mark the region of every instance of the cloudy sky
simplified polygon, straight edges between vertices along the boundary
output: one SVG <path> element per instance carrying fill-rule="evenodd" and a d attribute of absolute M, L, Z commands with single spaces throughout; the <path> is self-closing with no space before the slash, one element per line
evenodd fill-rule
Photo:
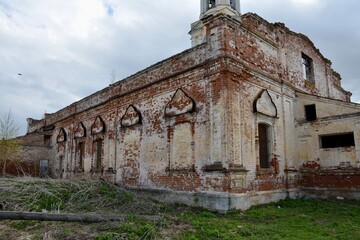
<path fill-rule="evenodd" d="M 199 0 L 185 0 L 179 1 L 167 0 L 7 0 L 0 0 L 0 115 L 11 109 L 16 120 L 21 127 L 20 134 L 26 133 L 26 117 L 41 119 L 44 113 L 52 113 L 84 97 L 109 85 L 112 81 L 111 72 L 116 74 L 117 81 L 156 62 L 189 48 L 191 44 L 187 34 L 190 29 L 190 23 L 199 18 Z M 254 12 L 271 22 L 281 22 L 294 31 L 307 35 L 321 51 L 323 55 L 333 62 L 333 68 L 342 75 L 344 88 L 353 92 L 352 101 L 360 102 L 360 13 L 360 0 L 241 0 L 241 13 Z"/>

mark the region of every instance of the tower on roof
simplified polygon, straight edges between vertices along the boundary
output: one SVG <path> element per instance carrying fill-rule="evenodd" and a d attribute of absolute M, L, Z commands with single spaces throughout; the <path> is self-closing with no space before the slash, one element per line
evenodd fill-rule
<path fill-rule="evenodd" d="M 189 33 L 191 36 L 192 46 L 198 45 L 204 42 L 205 34 L 205 30 L 203 20 L 204 19 L 210 16 L 214 16 L 220 14 L 224 14 L 230 16 L 239 20 L 241 20 L 240 7 L 240 0 L 200 0 L 200 19 L 191 25 L 191 30 Z"/>
<path fill-rule="evenodd" d="M 212 15 L 218 12 L 226 13 L 235 17 L 240 17 L 240 0 L 201 0 L 201 7 L 200 5 L 201 13 L 200 18 L 202 18 L 208 15 Z"/>

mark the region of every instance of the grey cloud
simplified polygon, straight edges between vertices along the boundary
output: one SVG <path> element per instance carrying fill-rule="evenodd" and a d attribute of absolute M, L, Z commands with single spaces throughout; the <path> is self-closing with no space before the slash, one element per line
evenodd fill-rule
<path fill-rule="evenodd" d="M 180 1 L 112 0 L 98 0 L 86 1 L 87 4 L 101 3 L 103 16 L 99 12 L 98 16 L 86 15 L 91 21 L 87 33 L 76 35 L 77 28 L 70 26 L 73 15 L 80 11 L 79 4 L 84 1 L 79 0 L 73 1 L 71 12 L 66 4 L 40 0 L 7 1 L 2 0 L 0 6 L 0 85 L 2 92 L 0 100 L 0 113 L 11 107 L 23 129 L 21 133 L 25 133 L 25 119 L 28 117 L 41 118 L 45 111 L 54 112 L 109 85 L 110 81 L 109 74 L 114 69 L 118 80 L 126 77 L 165 58 L 182 51 L 190 47 L 190 38 L 187 34 L 190 29 L 190 24 L 199 18 L 199 1 L 189 0 Z M 291 0 L 242 0 L 242 12 L 254 12 L 271 22 L 284 22 L 291 30 L 308 35 L 322 53 L 333 62 L 333 66 L 343 77 L 343 86 L 354 93 L 353 100 L 360 101 L 360 93 L 358 86 L 360 71 L 360 50 L 357 46 L 360 41 L 360 17 L 357 13 L 360 4 L 358 0 L 337 1 L 333 0 L 319 0 L 320 4 L 313 7 L 299 7 Z M 3 16 L 10 25 L 10 29 L 1 28 L 1 20 Z M 16 74 L 22 72 L 21 81 Z"/>

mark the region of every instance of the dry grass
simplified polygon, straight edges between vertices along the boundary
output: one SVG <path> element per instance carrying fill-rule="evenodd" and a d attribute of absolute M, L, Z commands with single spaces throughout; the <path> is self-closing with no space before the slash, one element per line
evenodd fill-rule
<path fill-rule="evenodd" d="M 50 212 L 73 213 L 87 213 L 127 215 L 125 223 L 111 222 L 87 224 L 80 223 L 43 222 L 33 221 L 2 221 L 0 224 L 0 240 L 5 239 L 41 239 L 46 240 L 59 239 L 63 240 L 84 239 L 154 239 L 158 232 L 158 227 L 165 223 L 162 218 L 160 221 L 152 221 L 136 217 L 139 215 L 150 215 L 159 214 L 164 205 L 156 202 L 136 196 L 132 193 L 104 181 L 84 180 L 65 180 L 22 178 L 11 178 L 13 179 L 0 178 L 0 210 L 11 211 Z"/>
<path fill-rule="evenodd" d="M 130 192 L 103 181 L 85 180 L 64 180 L 24 178 L 17 178 L 13 179 L 0 179 L 0 203 L 3 210 L 12 211 L 26 211 L 39 212 L 44 211 L 53 212 L 76 213 L 87 213 L 91 212 L 102 213 L 133 214 L 152 214 L 158 212 L 159 204 L 140 198 L 136 197 Z"/>

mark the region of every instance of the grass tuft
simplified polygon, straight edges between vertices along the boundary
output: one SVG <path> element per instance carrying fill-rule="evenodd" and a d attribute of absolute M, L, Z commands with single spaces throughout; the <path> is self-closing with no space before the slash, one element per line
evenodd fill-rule
<path fill-rule="evenodd" d="M 3 202 L 6 202 L 5 210 L 20 211 L 32 211 L 39 212 L 43 211 L 80 213 L 81 212 L 94 212 L 106 209 L 111 213 L 115 209 L 120 211 L 122 207 L 125 208 L 134 200 L 133 194 L 117 187 L 104 181 L 80 180 L 56 180 L 48 179 L 44 180 L 38 179 L 1 179 L 1 185 L 13 186 L 11 188 L 0 191 L 0 197 Z"/>

